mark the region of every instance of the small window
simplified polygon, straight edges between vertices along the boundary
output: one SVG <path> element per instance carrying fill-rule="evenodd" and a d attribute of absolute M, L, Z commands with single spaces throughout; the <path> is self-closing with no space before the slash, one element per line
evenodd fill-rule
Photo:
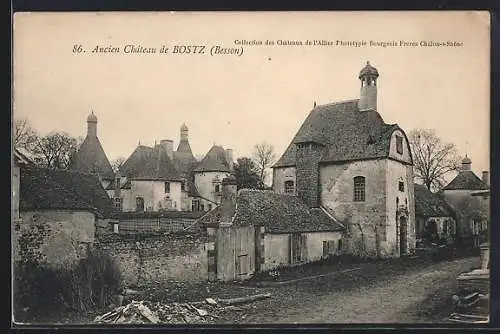
<path fill-rule="evenodd" d="M 209 203 L 208 206 L 208 211 L 212 210 L 212 204 Z"/>
<path fill-rule="evenodd" d="M 342 239 L 339 239 L 338 242 L 338 251 L 341 251 L 342 249 Z"/>
<path fill-rule="evenodd" d="M 164 183 L 165 193 L 170 193 L 170 182 L 166 182 Z"/>
<path fill-rule="evenodd" d="M 398 187 L 399 191 L 404 192 L 404 182 L 400 181 L 398 183 Z"/>
<path fill-rule="evenodd" d="M 181 191 L 185 191 L 185 184 L 183 181 L 181 184 Z"/>
<path fill-rule="evenodd" d="M 218 193 L 220 192 L 220 185 L 216 184 L 218 185 L 215 185 L 215 192 Z"/>
<path fill-rule="evenodd" d="M 136 197 L 136 210 L 139 211 L 144 211 L 144 206 L 145 208 L 144 202 L 144 198 L 142 197 Z"/>
<path fill-rule="evenodd" d="M 294 188 L 294 181 L 290 180 L 286 181 L 285 180 L 284 187 L 285 193 L 294 193 L 295 189 Z"/>
<path fill-rule="evenodd" d="M 122 207 L 123 199 L 119 197 L 115 197 L 117 198 L 114 198 L 114 206 L 116 210 L 121 211 L 122 211 Z"/>
<path fill-rule="evenodd" d="M 192 211 L 197 211 L 199 210 L 199 206 L 200 204 L 198 199 L 193 199 L 192 202 Z"/>
<path fill-rule="evenodd" d="M 397 153 L 402 155 L 403 153 L 403 138 L 400 136 L 396 136 L 396 149 Z"/>
<path fill-rule="evenodd" d="M 199 207 L 200 211 L 204 211 L 204 204 L 202 203 L 200 203 Z"/>
<path fill-rule="evenodd" d="M 362 202 L 365 201 L 365 178 L 361 176 L 358 176 L 354 178 L 354 201 L 358 202 Z"/>

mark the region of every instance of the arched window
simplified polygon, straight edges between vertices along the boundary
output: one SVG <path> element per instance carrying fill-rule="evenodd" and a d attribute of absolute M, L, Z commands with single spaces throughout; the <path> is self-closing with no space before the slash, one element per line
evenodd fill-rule
<path fill-rule="evenodd" d="M 284 189 L 285 193 L 294 193 L 295 189 L 294 188 L 294 182 L 293 180 L 289 180 L 284 182 Z"/>
<path fill-rule="evenodd" d="M 355 178 L 354 176 L 354 201 L 361 202 L 365 201 L 365 177 L 360 176 L 356 176 Z"/>

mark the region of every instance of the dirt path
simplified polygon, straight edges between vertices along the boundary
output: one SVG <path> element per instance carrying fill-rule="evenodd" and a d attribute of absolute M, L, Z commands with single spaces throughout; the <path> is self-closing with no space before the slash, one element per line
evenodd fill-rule
<path fill-rule="evenodd" d="M 422 268 L 410 268 L 400 273 L 386 277 L 373 283 L 368 279 L 348 289 L 342 289 L 340 279 L 334 276 L 317 279 L 292 287 L 275 288 L 273 301 L 266 304 L 256 305 L 255 312 L 244 317 L 239 323 L 399 323 L 436 322 L 436 316 L 442 318 L 443 314 L 437 315 L 436 312 L 447 313 L 450 299 L 455 287 L 455 279 L 462 272 L 468 271 L 477 266 L 477 258 L 466 258 L 431 264 Z M 383 271 L 383 267 L 375 268 L 369 265 L 360 272 L 351 273 L 350 278 L 356 279 L 364 276 L 363 271 L 369 272 L 368 278 L 377 276 L 377 272 L 370 272 L 374 270 Z M 335 289 L 335 280 L 339 281 L 339 289 Z"/>

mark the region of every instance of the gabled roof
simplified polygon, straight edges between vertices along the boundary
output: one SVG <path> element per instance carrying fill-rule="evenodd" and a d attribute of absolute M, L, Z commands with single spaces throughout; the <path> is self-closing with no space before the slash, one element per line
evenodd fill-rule
<path fill-rule="evenodd" d="M 309 209 L 306 204 L 297 197 L 291 195 L 277 194 L 271 191 L 243 189 L 238 192 L 238 195 L 235 204 L 231 204 L 232 208 L 225 207 L 226 210 L 234 211 L 233 220 L 233 226 L 243 226 L 247 225 L 264 226 L 267 233 L 319 232 L 322 231 L 343 231 L 344 227 L 322 208 Z M 201 218 L 199 222 L 208 226 L 216 226 L 220 221 L 221 215 L 221 211 L 227 203 L 227 201 L 211 211 Z"/>
<path fill-rule="evenodd" d="M 474 174 L 474 172 L 469 170 L 470 171 L 462 171 L 447 185 L 442 190 L 485 190 L 489 189 L 488 185 L 483 182 L 479 177 Z"/>
<path fill-rule="evenodd" d="M 207 153 L 197 166 L 194 168 L 194 172 L 207 172 L 212 171 L 231 172 L 229 165 L 226 158 L 226 154 L 224 149 L 222 146 L 214 145 Z"/>
<path fill-rule="evenodd" d="M 25 168 L 21 169 L 20 188 L 20 211 L 43 210 L 80 210 L 93 212 L 101 216 L 108 217 L 113 214 L 114 208 L 111 200 L 102 186 L 99 180 L 95 175 L 74 171 L 58 170 L 54 170 L 32 166 L 28 166 Z"/>
<path fill-rule="evenodd" d="M 403 130 L 396 124 L 386 124 L 378 112 L 372 110 L 366 111 L 360 111 L 358 107 L 358 99 L 317 106 L 310 113 L 281 157 L 273 167 L 296 166 L 296 143 L 305 142 L 314 142 L 325 146 L 325 153 L 321 162 L 359 160 L 387 157 L 389 153 L 391 134 L 396 130 Z"/>
<path fill-rule="evenodd" d="M 453 209 L 444 199 L 440 194 L 433 193 L 429 190 L 424 185 L 414 184 L 415 202 L 415 212 L 416 216 L 429 217 L 454 217 L 455 213 Z"/>
<path fill-rule="evenodd" d="M 87 135 L 84 141 L 81 145 L 76 155 L 72 168 L 73 170 L 87 173 L 91 173 L 97 170 L 99 171 L 101 177 L 105 179 L 114 179 L 114 173 L 111 165 L 105 153 L 99 140 L 96 136 Z"/>
<path fill-rule="evenodd" d="M 171 181 L 179 181 L 182 179 L 180 174 L 169 157 L 167 153 L 161 145 L 157 145 L 155 148 L 139 145 L 125 162 L 120 169 L 121 174 L 133 180 L 148 180 Z"/>

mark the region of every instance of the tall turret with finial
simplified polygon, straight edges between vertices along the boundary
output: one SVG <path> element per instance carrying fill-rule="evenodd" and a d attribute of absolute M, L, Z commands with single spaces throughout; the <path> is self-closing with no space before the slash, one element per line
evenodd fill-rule
<path fill-rule="evenodd" d="M 97 135 L 97 118 L 92 110 L 91 113 L 87 118 L 87 136 L 96 137 Z"/>
<path fill-rule="evenodd" d="M 361 82 L 360 97 L 358 106 L 360 111 L 365 111 L 370 110 L 377 111 L 377 80 L 379 76 L 378 70 L 374 67 L 373 67 L 368 60 L 365 66 L 359 73 L 359 78 Z"/>

